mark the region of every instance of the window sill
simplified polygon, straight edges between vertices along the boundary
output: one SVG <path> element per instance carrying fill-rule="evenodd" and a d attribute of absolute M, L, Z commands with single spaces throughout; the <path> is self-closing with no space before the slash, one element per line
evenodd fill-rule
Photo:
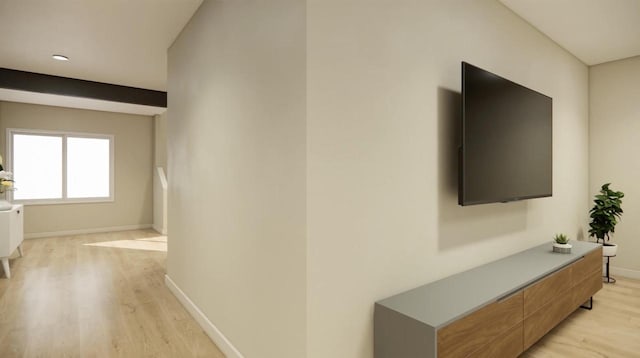
<path fill-rule="evenodd" d="M 63 200 L 59 199 L 43 200 L 10 200 L 11 203 L 17 204 L 21 204 L 25 206 L 32 206 L 55 205 L 80 204 L 88 204 L 107 203 L 111 203 L 115 202 L 114 198 L 86 198 L 82 199 L 71 199 Z"/>

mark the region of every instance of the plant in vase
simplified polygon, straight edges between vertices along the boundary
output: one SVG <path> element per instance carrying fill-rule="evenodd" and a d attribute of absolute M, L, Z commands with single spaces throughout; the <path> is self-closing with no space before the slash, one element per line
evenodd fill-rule
<path fill-rule="evenodd" d="M 0 156 L 0 211 L 9 210 L 13 207 L 9 202 L 5 200 L 4 196 L 7 190 L 14 190 L 13 183 L 13 176 L 11 172 L 5 172 L 2 163 L 2 156 Z"/>
<path fill-rule="evenodd" d="M 3 170 L 0 170 L 0 194 L 4 194 L 7 191 L 12 189 L 13 187 L 13 183 L 12 174 L 11 172 L 7 172 Z"/>
<path fill-rule="evenodd" d="M 600 194 L 595 196 L 594 202 L 594 206 L 590 211 L 590 216 L 591 220 L 589 233 L 591 237 L 595 237 L 597 242 L 603 241 L 603 256 L 615 256 L 617 252 L 617 245 L 608 242 L 611 234 L 615 232 L 615 228 L 623 212 L 621 206 L 624 193 L 620 191 L 615 191 L 609 188 L 610 182 L 601 186 Z"/>
<path fill-rule="evenodd" d="M 569 241 L 568 237 L 564 234 L 560 233 L 562 234 L 556 234 L 554 237 L 553 251 L 555 252 L 562 253 L 571 253 L 571 251 L 572 245 L 568 243 Z"/>

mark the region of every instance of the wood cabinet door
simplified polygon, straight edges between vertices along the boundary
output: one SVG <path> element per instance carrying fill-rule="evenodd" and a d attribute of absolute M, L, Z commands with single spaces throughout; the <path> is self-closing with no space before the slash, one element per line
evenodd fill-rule
<path fill-rule="evenodd" d="M 569 266 L 546 277 L 524 289 L 524 317 L 528 317 L 535 312 L 554 300 L 557 300 L 559 296 L 563 294 L 571 288 L 572 265 Z"/>
<path fill-rule="evenodd" d="M 571 313 L 575 310 L 574 301 L 571 291 L 567 291 L 566 293 L 557 297 L 551 302 L 539 309 L 524 320 L 524 349 L 526 350 L 541 338 Z"/>
<path fill-rule="evenodd" d="M 507 331 L 523 320 L 523 293 L 521 291 L 513 295 L 504 299 L 490 304 L 448 325 L 437 332 L 437 343 L 438 357 L 442 358 L 453 357 L 467 357 L 482 348 L 501 334 Z"/>
<path fill-rule="evenodd" d="M 573 284 L 574 286 L 578 284 L 589 277 L 591 273 L 598 272 L 602 275 L 602 248 L 598 248 L 600 249 L 595 250 L 588 254 L 582 259 L 578 261 L 573 264 L 572 277 Z"/>
<path fill-rule="evenodd" d="M 477 358 L 494 358 L 498 357 L 503 358 L 514 358 L 519 356 L 523 351 L 523 322 L 521 322 L 514 327 L 513 327 L 503 334 L 498 335 L 496 339 L 490 342 L 479 350 L 471 354 L 470 357 Z"/>

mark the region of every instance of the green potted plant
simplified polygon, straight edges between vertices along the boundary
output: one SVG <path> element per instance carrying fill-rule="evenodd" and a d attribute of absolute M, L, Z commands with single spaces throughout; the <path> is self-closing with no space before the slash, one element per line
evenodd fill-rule
<path fill-rule="evenodd" d="M 562 234 L 556 234 L 554 237 L 553 251 L 555 252 L 562 253 L 567 253 L 565 254 L 571 253 L 571 251 L 572 245 L 568 243 L 569 241 L 568 237 L 564 234 L 560 233 Z"/>
<path fill-rule="evenodd" d="M 610 183 L 602 185 L 600 193 L 595 196 L 593 208 L 589 211 L 591 220 L 589 233 L 591 237 L 595 237 L 597 242 L 603 241 L 603 256 L 615 256 L 617 252 L 617 245 L 609 242 L 611 234 L 615 232 L 615 228 L 620 219 L 623 212 L 621 206 L 624 193 L 620 191 L 615 191 L 609 188 Z"/>

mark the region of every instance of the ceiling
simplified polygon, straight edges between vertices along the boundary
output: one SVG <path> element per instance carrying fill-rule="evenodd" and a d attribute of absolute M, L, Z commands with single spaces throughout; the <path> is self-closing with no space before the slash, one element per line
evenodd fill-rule
<path fill-rule="evenodd" d="M 141 88 L 166 91 L 167 49 L 203 1 L 201 0 L 0 0 L 0 67 Z M 70 62 L 55 61 L 51 57 L 54 53 L 69 56 Z"/>
<path fill-rule="evenodd" d="M 640 0 L 499 0 L 510 9 L 578 58 L 587 65 L 593 65 L 640 55 Z"/>
<path fill-rule="evenodd" d="M 154 90 L 166 91 L 167 49 L 200 5 L 203 0 L 0 0 L 0 67 Z M 640 0 L 498 0 L 589 66 L 597 64 L 640 55 Z M 19 91 L 14 92 L 0 91 L 0 100 L 58 105 L 132 113 L 161 113 L 165 108 L 131 108 L 113 102 L 87 101 L 77 98 L 70 100 Z M 63 54 L 71 59 L 67 62 L 55 61 L 50 57 L 54 54 Z"/>

